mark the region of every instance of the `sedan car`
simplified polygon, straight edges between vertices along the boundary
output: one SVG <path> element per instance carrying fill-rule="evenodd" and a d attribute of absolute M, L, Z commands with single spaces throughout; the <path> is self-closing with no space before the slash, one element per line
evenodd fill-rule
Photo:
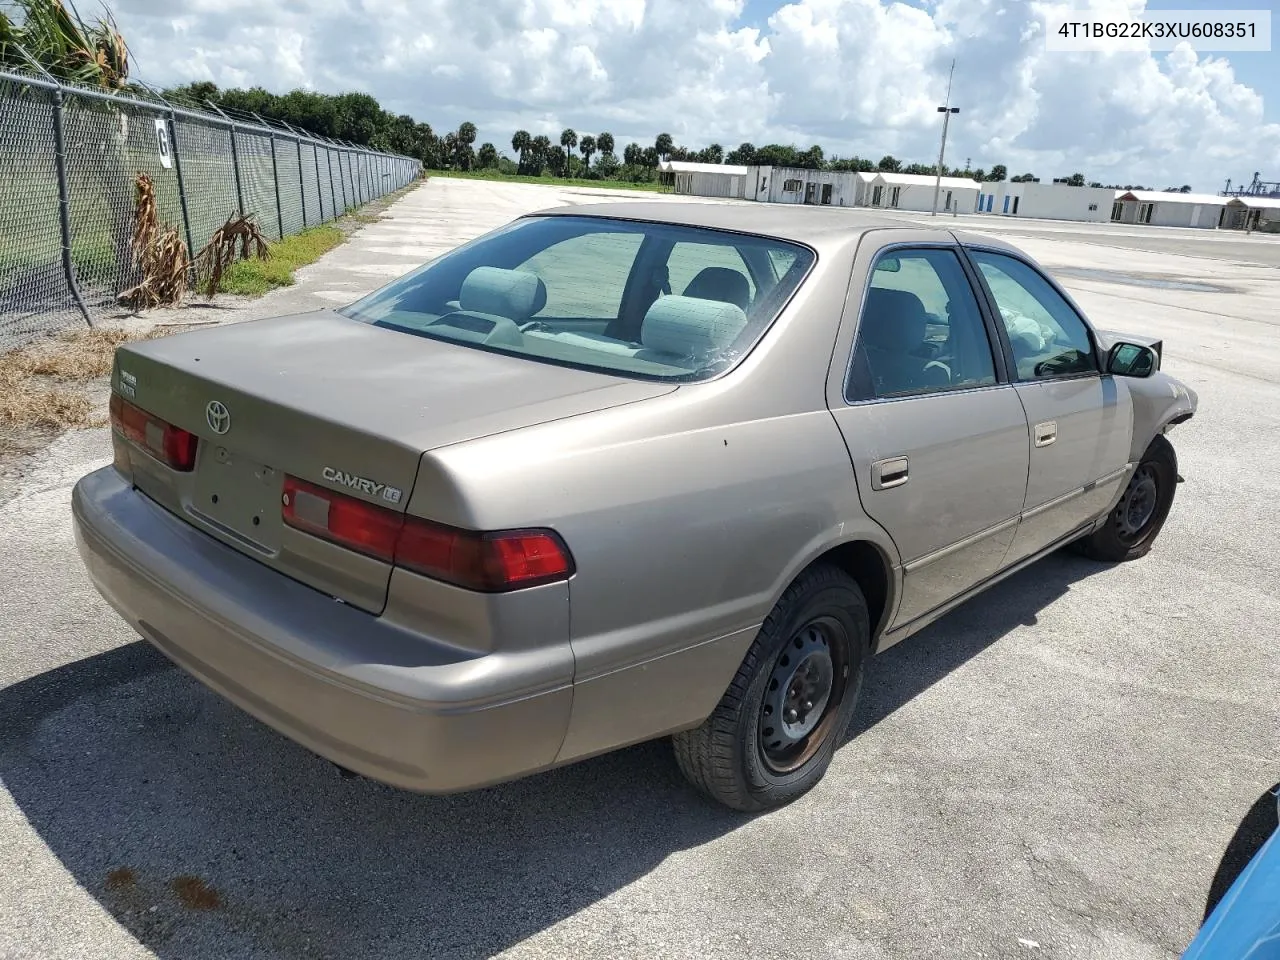
<path fill-rule="evenodd" d="M 841 210 L 685 201 L 562 207 L 519 218 L 344 307 L 196 331 L 119 348 L 111 381 L 114 463 L 79 480 L 72 499 L 79 550 L 99 591 L 139 633 L 199 680 L 282 733 L 345 768 L 413 791 L 452 792 L 503 781 L 668 735 L 680 769 L 706 795 L 742 811 L 790 802 L 820 780 L 849 725 L 868 660 L 976 594 L 1067 543 L 1105 561 L 1134 560 L 1149 551 L 1170 510 L 1179 476 L 1167 432 L 1196 411 L 1196 395 L 1160 370 L 1160 341 L 1101 332 L 1034 260 L 1002 241 Z"/>

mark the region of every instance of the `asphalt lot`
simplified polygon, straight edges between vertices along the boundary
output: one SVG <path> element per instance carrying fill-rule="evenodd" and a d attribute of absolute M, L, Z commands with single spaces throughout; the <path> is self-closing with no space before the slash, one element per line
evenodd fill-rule
<path fill-rule="evenodd" d="M 1144 561 L 1113 568 L 1064 555 L 1046 559 L 875 660 L 850 738 L 820 788 L 787 809 L 749 819 L 704 804 L 682 782 L 665 743 L 649 744 L 510 785 L 450 798 L 423 798 L 351 778 L 241 714 L 146 648 L 90 588 L 74 549 L 67 510 L 72 482 L 110 459 L 105 430 L 66 435 L 38 460 L 0 513 L 0 958 L 482 957 L 731 958 L 1049 957 L 1130 960 L 1176 957 L 1194 935 L 1231 836 L 1260 795 L 1280 779 L 1280 536 L 1274 522 L 1280 482 L 1280 288 L 1275 239 L 1218 236 L 997 222 L 990 226 L 1054 268 L 1100 326 L 1165 336 L 1167 369 L 1199 392 L 1201 414 L 1171 434 L 1186 479 L 1157 548 Z M 347 300 L 526 209 L 594 199 L 583 191 L 440 179 L 417 190 L 303 276 L 298 286 L 236 313 L 233 320 Z"/>

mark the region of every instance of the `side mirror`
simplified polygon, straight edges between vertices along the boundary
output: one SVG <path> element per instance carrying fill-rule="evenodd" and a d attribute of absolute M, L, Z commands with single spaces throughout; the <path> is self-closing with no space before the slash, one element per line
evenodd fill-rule
<path fill-rule="evenodd" d="M 1149 347 L 1128 343 L 1116 343 L 1108 353 L 1106 368 L 1107 372 L 1114 375 L 1143 378 L 1150 377 L 1157 367 L 1157 358 L 1155 352 Z"/>

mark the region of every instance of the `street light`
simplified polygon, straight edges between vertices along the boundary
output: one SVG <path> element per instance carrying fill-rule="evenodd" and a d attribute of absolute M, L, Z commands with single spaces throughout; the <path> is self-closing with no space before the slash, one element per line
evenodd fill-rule
<path fill-rule="evenodd" d="M 946 140 L 950 116 L 959 112 L 958 108 L 950 106 L 950 96 L 955 63 L 953 59 L 948 82 L 946 105 L 937 108 L 937 112 L 944 114 L 944 120 L 939 157 L 936 171 L 935 186 L 931 216 L 936 217 L 945 150 Z"/>

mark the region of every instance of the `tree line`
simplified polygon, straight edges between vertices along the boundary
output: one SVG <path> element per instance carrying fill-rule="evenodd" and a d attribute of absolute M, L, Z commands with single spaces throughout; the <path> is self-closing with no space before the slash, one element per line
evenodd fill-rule
<path fill-rule="evenodd" d="M 889 154 L 878 158 L 827 156 L 820 145 L 800 149 L 792 145 L 742 143 L 729 151 L 716 142 L 700 149 L 678 145 L 669 133 L 660 133 L 652 144 L 628 143 L 620 152 L 611 132 L 581 133 L 568 127 L 556 138 L 517 129 L 510 141 L 511 155 L 490 140 L 476 145 L 478 130 L 473 122 L 464 122 L 455 130 L 439 133 L 427 123 L 385 111 L 374 97 L 362 93 L 326 94 L 298 89 L 280 96 L 261 88 L 221 89 L 211 82 L 198 82 L 162 91 L 165 98 L 206 109 L 211 105 L 230 113 L 287 123 L 321 135 L 419 159 L 428 170 L 493 170 L 508 174 L 638 182 L 655 181 L 659 164 L 668 160 L 749 166 L 759 165 L 833 171 L 888 172 L 933 176 L 937 168 L 935 163 L 904 162 Z M 974 169 L 967 159 L 963 167 L 943 167 L 943 175 L 989 182 L 1040 182 L 1031 171 L 1011 176 L 1004 164 Z M 1138 184 L 1105 184 L 1078 172 L 1052 180 L 1069 185 L 1131 190 L 1155 189 Z M 1191 192 L 1190 185 L 1164 188 L 1166 192 Z"/>

